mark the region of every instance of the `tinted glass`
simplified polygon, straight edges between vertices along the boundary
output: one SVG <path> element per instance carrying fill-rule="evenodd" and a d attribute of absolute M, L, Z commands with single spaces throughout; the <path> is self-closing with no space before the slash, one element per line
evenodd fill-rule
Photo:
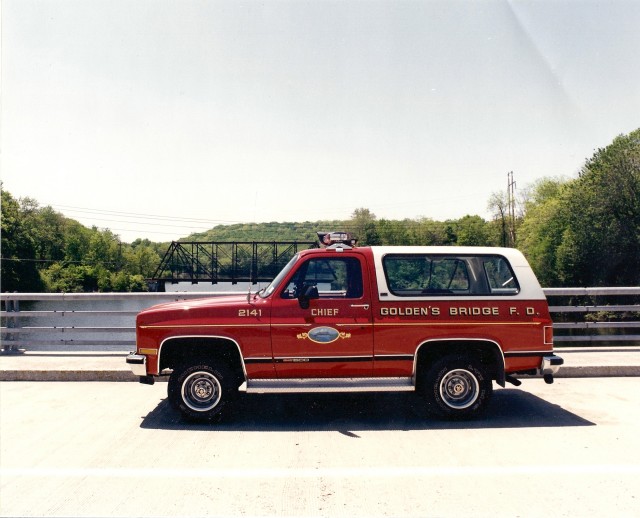
<path fill-rule="evenodd" d="M 503 257 L 496 256 L 483 258 L 484 269 L 486 273 L 489 286 L 492 293 L 496 293 L 515 294 L 520 290 L 512 270 L 507 262 Z"/>

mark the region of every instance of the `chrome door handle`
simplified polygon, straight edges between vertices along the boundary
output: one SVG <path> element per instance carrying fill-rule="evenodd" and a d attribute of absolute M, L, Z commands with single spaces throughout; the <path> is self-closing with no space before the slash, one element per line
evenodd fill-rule
<path fill-rule="evenodd" d="M 368 304 L 351 304 L 351 306 L 349 307 L 356 308 L 360 308 L 369 309 L 370 305 Z"/>

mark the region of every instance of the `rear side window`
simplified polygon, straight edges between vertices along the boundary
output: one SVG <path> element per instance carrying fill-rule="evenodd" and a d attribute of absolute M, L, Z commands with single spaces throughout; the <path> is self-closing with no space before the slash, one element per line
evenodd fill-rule
<path fill-rule="evenodd" d="M 516 294 L 520 290 L 513 272 L 504 257 L 495 256 L 493 257 L 483 257 L 483 266 L 487 277 L 490 290 L 494 294 Z"/>
<path fill-rule="evenodd" d="M 458 258 L 421 256 L 417 255 L 391 255 L 384 258 L 384 266 L 389 288 L 396 295 L 412 296 L 426 294 L 463 294 L 469 292 L 470 286 L 468 267 L 466 262 Z"/>
<path fill-rule="evenodd" d="M 501 295 L 517 294 L 519 290 L 515 277 L 507 261 L 502 256 L 444 256 L 413 254 L 391 255 L 384 256 L 383 265 L 388 287 L 394 295 L 411 297 L 418 296 L 441 296 L 488 295 L 492 294 Z"/>

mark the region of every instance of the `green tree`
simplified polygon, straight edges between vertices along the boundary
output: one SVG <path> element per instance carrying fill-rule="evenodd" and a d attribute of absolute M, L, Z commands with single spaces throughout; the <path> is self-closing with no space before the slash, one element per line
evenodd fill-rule
<path fill-rule="evenodd" d="M 507 193 L 501 191 L 492 193 L 489 200 L 488 205 L 489 210 L 491 210 L 494 224 L 497 228 L 500 236 L 500 246 L 509 246 L 508 211 Z"/>
<path fill-rule="evenodd" d="M 45 284 L 46 291 L 51 292 L 77 293 L 82 292 L 92 292 L 98 290 L 98 278 L 95 270 L 89 266 L 72 264 L 65 266 L 60 263 L 55 263 L 50 266 L 41 272 L 42 278 Z"/>
<path fill-rule="evenodd" d="M 30 228 L 25 224 L 23 210 L 19 202 L 12 197 L 7 191 L 1 189 L 1 249 L 2 255 L 0 276 L 2 281 L 2 291 L 12 292 L 17 291 L 40 291 L 43 286 L 37 269 L 36 242 Z"/>
<path fill-rule="evenodd" d="M 423 217 L 411 222 L 409 229 L 410 242 L 405 244 L 420 246 L 438 246 L 448 244 L 450 235 L 449 237 L 445 223 L 436 221 L 430 218 Z"/>
<path fill-rule="evenodd" d="M 129 292 L 130 276 L 124 272 L 110 273 L 110 291 L 119 292 Z"/>
<path fill-rule="evenodd" d="M 494 244 L 491 241 L 492 234 L 490 225 L 484 219 L 479 216 L 475 216 L 467 215 L 456 222 L 455 226 L 455 230 L 457 238 L 457 245 L 462 246 L 490 246 Z"/>
<path fill-rule="evenodd" d="M 74 263 L 80 263 L 85 260 L 89 251 L 92 231 L 74 220 L 66 220 L 64 231 L 64 248 L 65 254 L 64 261 Z"/>
<path fill-rule="evenodd" d="M 559 249 L 570 236 L 567 232 L 569 225 L 567 210 L 568 182 L 561 179 L 546 178 L 540 180 L 527 189 L 524 220 L 518 231 L 518 247 L 527 257 L 541 283 L 546 286 L 555 286 L 565 283 L 559 274 L 557 265 Z"/>
<path fill-rule="evenodd" d="M 144 292 L 148 291 L 148 285 L 145 279 L 142 275 L 130 275 L 129 280 L 128 291 L 133 292 Z"/>
<path fill-rule="evenodd" d="M 349 226 L 360 244 L 362 246 L 366 245 L 371 246 L 380 244 L 380 237 L 378 234 L 376 226 L 376 215 L 366 208 L 356 208 L 352 214 Z"/>
<path fill-rule="evenodd" d="M 377 229 L 380 241 L 380 244 L 396 246 L 408 244 L 410 240 L 408 220 L 401 221 L 382 219 L 377 221 Z"/>
<path fill-rule="evenodd" d="M 120 265 L 121 253 L 120 241 L 117 236 L 108 230 L 102 231 L 98 231 L 94 226 L 93 232 L 89 241 L 89 248 L 85 258 L 86 262 L 94 266 L 102 265 L 107 268 L 116 268 Z"/>
<path fill-rule="evenodd" d="M 139 245 L 135 247 L 126 247 L 123 256 L 126 272 L 132 275 L 139 275 L 145 278 L 149 278 L 153 275 L 161 260 L 161 258 L 152 245 Z"/>
<path fill-rule="evenodd" d="M 64 259 L 66 242 L 65 238 L 66 218 L 49 207 L 45 207 L 35 211 L 29 215 L 29 221 L 27 224 L 31 226 L 36 242 L 39 258 L 44 261 L 59 261 Z"/>
<path fill-rule="evenodd" d="M 572 183 L 567 201 L 567 216 L 571 233 L 571 246 L 565 246 L 563 254 L 557 265 L 560 276 L 577 286 L 586 285 L 611 286 L 640 284 L 640 128 L 627 135 L 618 136 L 608 147 L 598 150 L 582 169 L 578 179 Z"/>
<path fill-rule="evenodd" d="M 618 136 L 608 147 L 598 150 L 585 164 L 576 180 L 544 179 L 532 187 L 525 205 L 525 218 L 519 230 L 518 247 L 525 253 L 542 283 L 548 286 L 562 285 L 571 286 L 615 286 L 640 284 L 640 129 L 626 135 Z"/>

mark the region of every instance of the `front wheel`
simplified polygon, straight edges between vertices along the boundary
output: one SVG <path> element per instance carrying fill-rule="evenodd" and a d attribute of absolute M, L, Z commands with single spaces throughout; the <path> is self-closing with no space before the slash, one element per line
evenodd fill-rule
<path fill-rule="evenodd" d="M 228 368 L 224 365 L 210 365 L 204 361 L 191 365 L 184 365 L 175 369 L 169 378 L 168 387 L 168 396 L 170 403 L 184 415 L 188 420 L 207 421 L 215 421 L 219 419 L 223 410 L 228 404 L 237 391 L 231 382 L 232 376 Z"/>
<path fill-rule="evenodd" d="M 421 391 L 426 401 L 429 411 L 450 419 L 466 419 L 478 416 L 485 410 L 493 391 L 492 381 L 485 368 L 477 358 L 453 355 L 444 357 L 437 361 L 429 368 L 421 385 Z"/>

